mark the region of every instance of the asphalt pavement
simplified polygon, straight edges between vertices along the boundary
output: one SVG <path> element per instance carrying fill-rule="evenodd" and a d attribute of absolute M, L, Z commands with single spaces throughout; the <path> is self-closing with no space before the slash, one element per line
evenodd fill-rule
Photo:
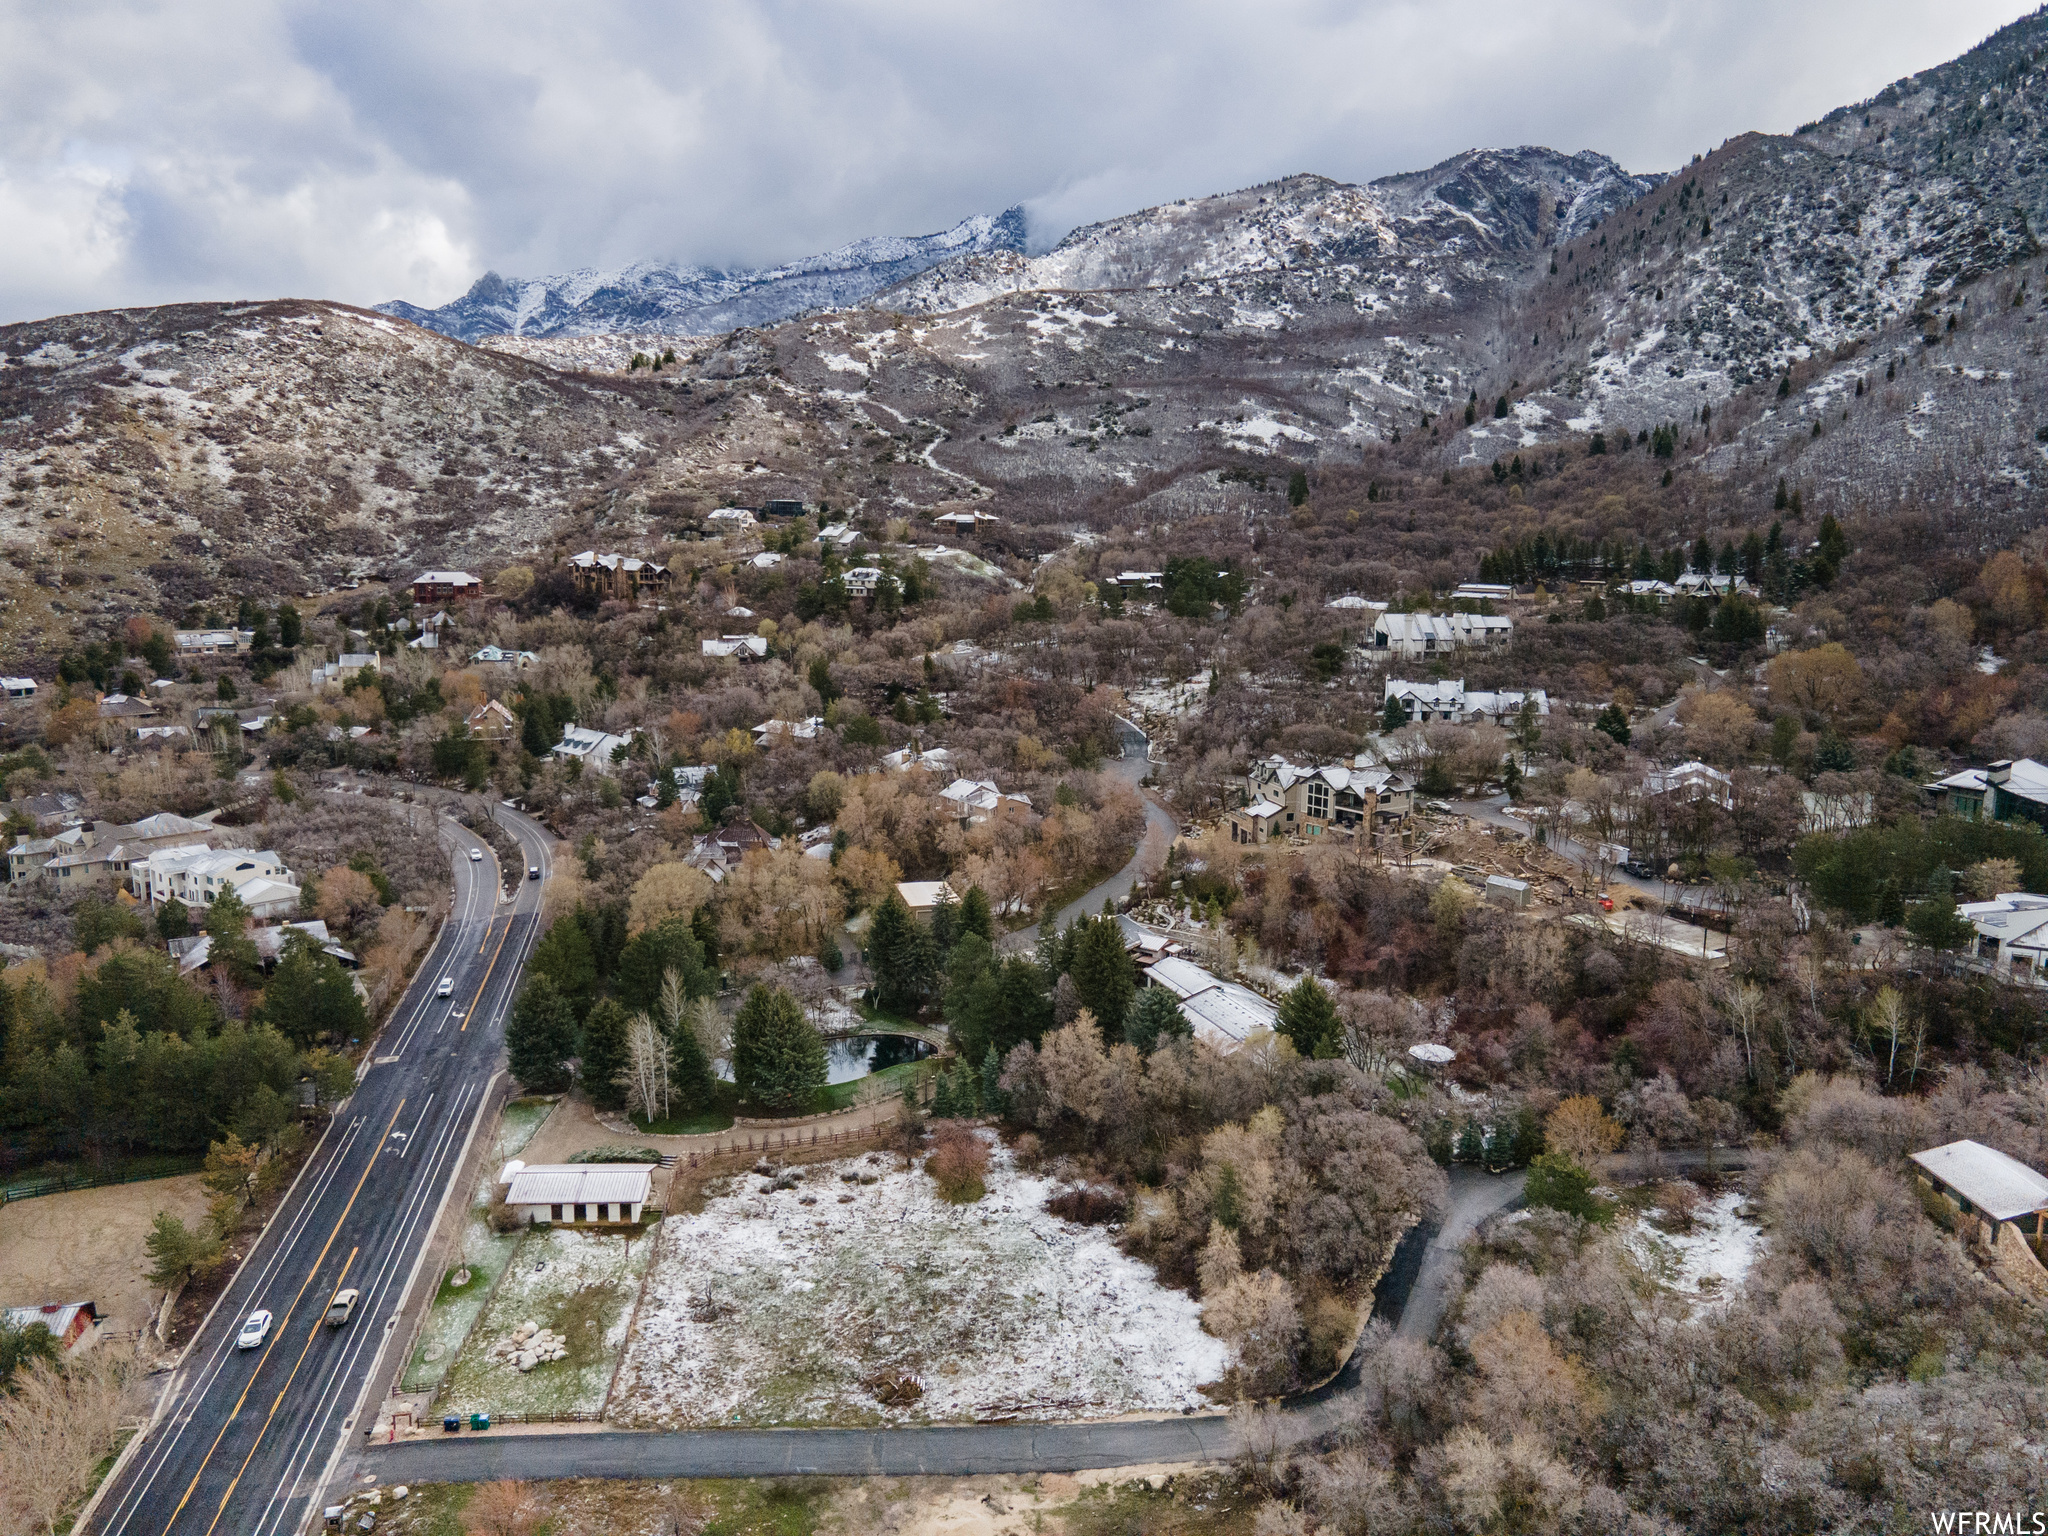
<path fill-rule="evenodd" d="M 302 1529 L 391 1334 L 501 1060 L 503 1020 L 538 932 L 543 881 L 517 879 L 515 897 L 501 901 L 499 864 L 480 839 L 441 815 L 436 823 L 455 870 L 451 911 L 366 1061 L 353 1096 L 338 1108 L 280 1208 L 181 1360 L 139 1444 L 109 1481 L 91 1525 L 110 1536 L 277 1536 Z M 529 862 L 548 872 L 553 839 L 527 818 L 500 808 Z M 352 1321 L 336 1330 L 322 1326 L 330 1296 L 346 1286 L 362 1292 Z M 275 1318 L 265 1345 L 245 1351 L 235 1347 L 242 1321 L 260 1307 Z M 449 998 L 437 996 L 443 977 L 453 981 Z"/>

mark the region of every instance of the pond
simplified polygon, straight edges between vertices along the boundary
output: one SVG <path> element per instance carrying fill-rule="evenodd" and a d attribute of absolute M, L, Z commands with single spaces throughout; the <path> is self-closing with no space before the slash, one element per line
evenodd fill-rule
<path fill-rule="evenodd" d="M 826 1042 L 828 1084 L 844 1083 L 893 1067 L 930 1057 L 936 1051 L 932 1045 L 914 1036 L 894 1034 L 856 1035 Z"/>

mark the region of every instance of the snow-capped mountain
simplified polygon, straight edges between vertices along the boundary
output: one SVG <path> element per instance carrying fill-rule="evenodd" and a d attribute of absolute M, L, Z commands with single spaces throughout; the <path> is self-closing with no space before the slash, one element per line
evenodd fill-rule
<path fill-rule="evenodd" d="M 877 292 L 949 259 L 975 253 L 1022 251 L 1026 235 L 1023 209 L 1014 207 L 998 215 L 977 215 L 935 235 L 870 237 L 839 249 L 770 268 L 725 270 L 672 263 L 641 262 L 616 270 L 583 269 L 544 278 L 508 279 L 489 271 L 461 298 L 431 311 L 398 299 L 375 308 L 467 342 L 491 335 L 554 336 L 618 333 L 713 335 L 740 327 L 772 324 L 810 310 L 855 307 Z"/>
<path fill-rule="evenodd" d="M 1012 250 L 961 253 L 891 289 L 886 302 L 911 312 L 946 313 L 1006 293 L 1036 290 L 1100 291 L 1157 288 L 1317 271 L 1344 285 L 1421 290 L 1416 258 L 1433 268 L 1522 254 L 1575 236 L 1655 186 L 1656 178 L 1631 175 L 1604 155 L 1526 148 L 1468 151 L 1429 169 L 1358 186 L 1303 174 L 1231 193 L 1183 200 L 1076 229 L 1042 256 L 1027 258 Z"/>

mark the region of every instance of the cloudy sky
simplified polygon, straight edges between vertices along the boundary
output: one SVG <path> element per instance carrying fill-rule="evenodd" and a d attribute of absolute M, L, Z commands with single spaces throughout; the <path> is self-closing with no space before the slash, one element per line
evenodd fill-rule
<path fill-rule="evenodd" d="M 1425 166 L 1467 147 L 1527 143 L 1606 152 L 1633 170 L 1663 170 L 1746 129 L 1782 131 L 1963 51 L 2026 9 L 2007 0 L 1543 0 L 1478 7 L 1377 0 L 1152 0 L 1000 6 L 926 0 L 732 0 L 710 5 L 363 0 L 319 5 L 276 0 L 0 0 L 0 323 L 77 310 L 198 298 L 293 296 L 445 303 L 488 268 L 522 276 L 650 258 L 752 265 L 809 254 L 872 233 L 920 233 L 1022 202 L 1042 243 L 1080 222 L 1306 170 L 1354 180 Z"/>

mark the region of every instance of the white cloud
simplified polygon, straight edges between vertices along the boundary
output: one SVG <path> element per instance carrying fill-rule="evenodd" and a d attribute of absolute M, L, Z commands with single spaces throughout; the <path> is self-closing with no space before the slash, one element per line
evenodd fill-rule
<path fill-rule="evenodd" d="M 2013 0 L 1813 0 L 1804 6 L 1569 0 L 1469 13 L 1395 0 L 1297 0 L 1254 8 L 1212 0 L 971 8 L 928 0 L 756 1 L 709 7 L 600 3 L 196 0 L 186 5 L 76 1 L 0 10 L 0 320 L 122 304 L 277 294 L 444 302 L 488 266 L 519 275 L 650 257 L 751 264 L 806 254 L 867 234 L 922 232 L 1024 201 L 1041 236 L 1160 201 L 1311 170 L 1353 180 L 1425 166 L 1469 146 L 1530 143 L 1607 152 L 1634 169 L 1666 169 L 1749 128 L 1779 132 L 1959 53 L 2022 11 Z"/>

